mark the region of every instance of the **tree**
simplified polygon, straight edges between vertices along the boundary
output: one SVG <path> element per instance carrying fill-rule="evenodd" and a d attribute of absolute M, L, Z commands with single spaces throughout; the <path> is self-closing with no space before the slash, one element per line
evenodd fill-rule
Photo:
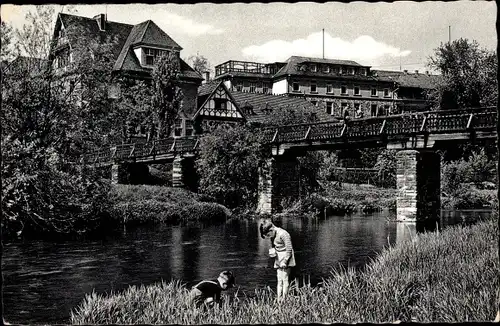
<path fill-rule="evenodd" d="M 431 95 L 435 103 L 447 108 L 454 107 L 468 107 L 493 106 L 497 104 L 498 90 L 497 72 L 498 62 L 497 57 L 495 52 L 480 48 L 478 42 L 460 38 L 460 39 L 442 44 L 436 49 L 434 55 L 429 58 L 429 66 L 440 71 L 444 78 L 444 83 L 438 86 L 437 93 Z"/>
<path fill-rule="evenodd" d="M 171 53 L 167 56 L 162 56 L 155 64 L 152 74 L 152 108 L 154 111 L 154 116 L 156 123 L 156 135 L 158 139 L 164 138 L 170 136 L 175 119 L 178 118 L 179 113 L 182 103 L 183 94 L 179 86 L 179 82 L 180 64 L 179 59 L 175 54 Z"/>
<path fill-rule="evenodd" d="M 35 12 L 30 11 L 26 14 L 25 19 L 26 22 L 21 29 L 15 29 L 16 42 L 17 50 L 19 54 L 34 58 L 48 58 L 50 52 L 52 35 L 52 31 L 54 24 L 55 9 L 51 6 L 37 5 L 35 11 Z"/>
<path fill-rule="evenodd" d="M 48 232 L 53 233 L 81 233 L 97 227 L 105 213 L 109 182 L 101 180 L 97 171 L 80 162 L 83 153 L 94 149 L 101 144 L 103 131 L 108 129 L 112 121 L 106 120 L 113 107 L 108 99 L 106 86 L 109 82 L 111 69 L 110 52 L 111 44 L 89 41 L 74 47 L 80 51 L 65 73 L 50 69 L 34 69 L 24 74 L 4 74 L 2 82 L 1 142 L 2 150 L 2 210 L 4 214 L 2 229 L 7 235 L 13 231 L 28 233 Z M 16 41 L 20 44 L 32 44 L 31 49 L 44 49 L 42 32 L 38 31 L 33 36 L 23 33 L 16 34 Z M 33 26 L 43 26 L 43 16 L 40 21 L 33 17 Z M 32 26 L 23 28 L 24 31 L 35 31 Z M 36 40 L 18 39 L 36 37 L 41 38 Z"/>
<path fill-rule="evenodd" d="M 202 55 L 198 55 L 194 56 L 190 56 L 188 59 L 191 63 L 194 70 L 199 73 L 203 76 L 203 72 L 204 73 L 208 71 L 211 71 L 210 63 L 209 63 L 207 58 L 206 58 Z"/>
<path fill-rule="evenodd" d="M 218 126 L 212 133 L 204 135 L 200 140 L 200 152 L 196 162 L 197 170 L 200 176 L 200 191 L 214 197 L 219 202 L 231 208 L 239 206 L 249 207 L 256 204 L 258 181 L 257 163 L 261 157 L 261 146 L 258 140 L 259 135 L 247 126 L 236 125 L 232 126 L 223 124 Z"/>
<path fill-rule="evenodd" d="M 13 41 L 12 43 L 13 34 L 13 30 L 11 26 L 3 21 L 1 21 L 1 31 L 0 29 L 1 37 L 0 60 L 3 62 L 8 61 L 6 62 L 10 62 L 13 58 L 14 56 Z"/>

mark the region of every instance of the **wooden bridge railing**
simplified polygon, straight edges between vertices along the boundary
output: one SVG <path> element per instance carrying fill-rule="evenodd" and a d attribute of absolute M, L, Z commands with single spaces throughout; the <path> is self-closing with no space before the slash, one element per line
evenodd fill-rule
<path fill-rule="evenodd" d="M 472 131 L 491 130 L 496 128 L 497 113 L 495 107 L 476 109 L 467 109 L 448 111 L 431 111 L 418 113 L 404 114 L 382 117 L 374 117 L 362 119 L 354 119 L 347 122 L 327 122 L 287 125 L 262 128 L 261 133 L 265 142 L 274 144 L 293 143 L 308 141 L 325 141 L 337 139 L 366 139 L 381 136 L 411 135 L 431 133 L 452 133 Z M 155 159 L 159 155 L 193 152 L 197 150 L 198 144 L 198 138 L 192 138 L 162 139 L 147 143 L 123 144 L 90 153 L 85 156 L 85 162 L 97 164 L 120 160 L 147 158 Z"/>
<path fill-rule="evenodd" d="M 307 140 L 311 141 L 332 140 L 338 138 L 348 138 L 356 139 L 369 138 L 382 135 L 392 136 L 399 135 L 412 135 L 430 133 L 448 133 L 465 132 L 475 130 L 477 131 L 496 128 L 497 115 L 495 107 L 447 111 L 432 111 L 417 113 L 395 115 L 391 116 L 350 120 L 346 123 L 342 122 L 328 122 L 301 124 L 280 126 L 270 129 L 274 130 L 272 139 L 265 138 L 272 143 L 293 143 Z"/>

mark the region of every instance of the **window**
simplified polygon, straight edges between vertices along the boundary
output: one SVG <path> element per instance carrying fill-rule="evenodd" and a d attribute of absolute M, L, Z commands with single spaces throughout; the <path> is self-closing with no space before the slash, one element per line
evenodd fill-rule
<path fill-rule="evenodd" d="M 168 51 L 156 49 L 148 48 L 144 48 L 145 60 L 145 64 L 148 65 L 154 65 L 155 63 L 161 56 L 169 54 L 168 53 Z"/>
<path fill-rule="evenodd" d="M 311 71 L 313 72 L 317 72 L 317 65 L 316 64 L 312 64 L 311 67 Z"/>
<path fill-rule="evenodd" d="M 255 92 L 256 90 L 256 83 L 251 82 L 250 85 L 250 92 Z"/>
<path fill-rule="evenodd" d="M 226 101 L 227 100 L 218 98 L 214 100 L 215 102 L 215 109 L 218 110 L 226 110 Z"/>
<path fill-rule="evenodd" d="M 263 83 L 263 88 L 262 90 L 264 94 L 268 94 L 269 92 L 270 87 L 268 86 L 270 86 L 269 83 Z"/>
<path fill-rule="evenodd" d="M 300 91 L 299 83 L 297 82 L 293 82 L 292 87 L 293 91 L 297 92 Z"/>
<path fill-rule="evenodd" d="M 387 88 L 385 88 L 383 92 L 384 92 L 384 97 L 389 97 L 389 89 Z"/>
<path fill-rule="evenodd" d="M 388 115 L 390 112 L 390 106 L 388 105 L 384 105 L 384 111 L 385 115 Z"/>
<path fill-rule="evenodd" d="M 194 130 L 193 123 L 191 120 L 186 120 L 185 123 L 185 131 L 186 129 L 185 135 L 188 136 L 192 136 L 194 134 Z"/>
<path fill-rule="evenodd" d="M 317 93 L 317 86 L 316 82 L 311 82 L 310 87 L 310 92 L 313 93 Z"/>
<path fill-rule="evenodd" d="M 236 90 L 238 91 L 242 91 L 243 87 L 244 86 L 240 83 L 236 84 Z"/>
<path fill-rule="evenodd" d="M 366 68 L 360 68 L 360 74 L 362 75 L 366 75 Z"/>
<path fill-rule="evenodd" d="M 378 93 L 376 88 L 372 88 L 371 91 L 371 96 L 378 96 Z"/>
<path fill-rule="evenodd" d="M 354 88 L 354 95 L 361 95 L 360 91 L 360 87 L 356 86 Z"/>
<path fill-rule="evenodd" d="M 354 68 L 349 68 L 348 72 L 349 70 L 349 74 L 354 75 L 354 72 L 355 74 Z"/>
<path fill-rule="evenodd" d="M 342 95 L 346 95 L 348 94 L 347 92 L 347 88 L 344 84 L 342 87 L 341 85 L 341 93 Z"/>
<path fill-rule="evenodd" d="M 333 88 L 332 84 L 327 84 L 327 92 L 328 94 L 332 94 L 333 92 Z"/>
<path fill-rule="evenodd" d="M 174 129 L 174 135 L 178 137 L 182 136 L 182 119 L 177 119 L 175 120 Z"/>
<path fill-rule="evenodd" d="M 371 104 L 371 115 L 372 117 L 377 116 L 377 104 Z"/>
<path fill-rule="evenodd" d="M 333 106 L 333 102 L 326 102 L 326 110 L 327 114 L 331 114 L 329 115 L 333 114 L 333 109 L 332 111 Z"/>
<path fill-rule="evenodd" d="M 344 74 L 346 70 L 345 71 L 345 67 L 340 67 L 340 72 L 339 70 L 340 74 Z"/>
<path fill-rule="evenodd" d="M 67 66 L 70 62 L 70 56 L 69 49 L 66 49 L 59 54 L 56 60 L 57 62 L 57 68 L 62 68 Z"/>
<path fill-rule="evenodd" d="M 323 72 L 328 73 L 330 72 L 330 66 L 326 65 L 324 66 L 323 67 Z"/>

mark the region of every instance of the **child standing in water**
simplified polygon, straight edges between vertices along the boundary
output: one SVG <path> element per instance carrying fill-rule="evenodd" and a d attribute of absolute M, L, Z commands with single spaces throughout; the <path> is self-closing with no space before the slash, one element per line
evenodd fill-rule
<path fill-rule="evenodd" d="M 283 300 L 287 295 L 289 287 L 289 279 L 292 267 L 296 266 L 295 261 L 294 252 L 290 235 L 287 231 L 282 228 L 275 226 L 269 219 L 265 219 L 260 226 L 260 234 L 263 239 L 270 237 L 273 248 L 270 249 L 270 256 L 275 258 L 274 267 L 277 271 L 277 291 L 278 301 Z"/>

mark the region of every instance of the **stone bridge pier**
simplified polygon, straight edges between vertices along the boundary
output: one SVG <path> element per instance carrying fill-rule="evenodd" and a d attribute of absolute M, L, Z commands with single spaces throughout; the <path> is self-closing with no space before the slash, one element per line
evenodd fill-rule
<path fill-rule="evenodd" d="M 299 164 L 296 157 L 286 156 L 277 156 L 261 161 L 259 167 L 258 200 L 257 213 L 274 213 L 282 209 L 282 204 L 283 200 L 291 200 L 298 199 L 300 195 L 300 181 Z"/>
<path fill-rule="evenodd" d="M 172 186 L 178 188 L 185 188 L 195 192 L 197 192 L 198 188 L 198 176 L 196 170 L 194 157 L 176 156 L 173 161 L 172 176 Z"/>
<path fill-rule="evenodd" d="M 439 221 L 440 213 L 440 155 L 434 151 L 430 150 L 401 150 L 396 153 L 397 161 L 397 170 L 396 174 L 397 180 L 397 221 L 404 222 L 416 222 L 420 224 L 434 224 Z"/>

